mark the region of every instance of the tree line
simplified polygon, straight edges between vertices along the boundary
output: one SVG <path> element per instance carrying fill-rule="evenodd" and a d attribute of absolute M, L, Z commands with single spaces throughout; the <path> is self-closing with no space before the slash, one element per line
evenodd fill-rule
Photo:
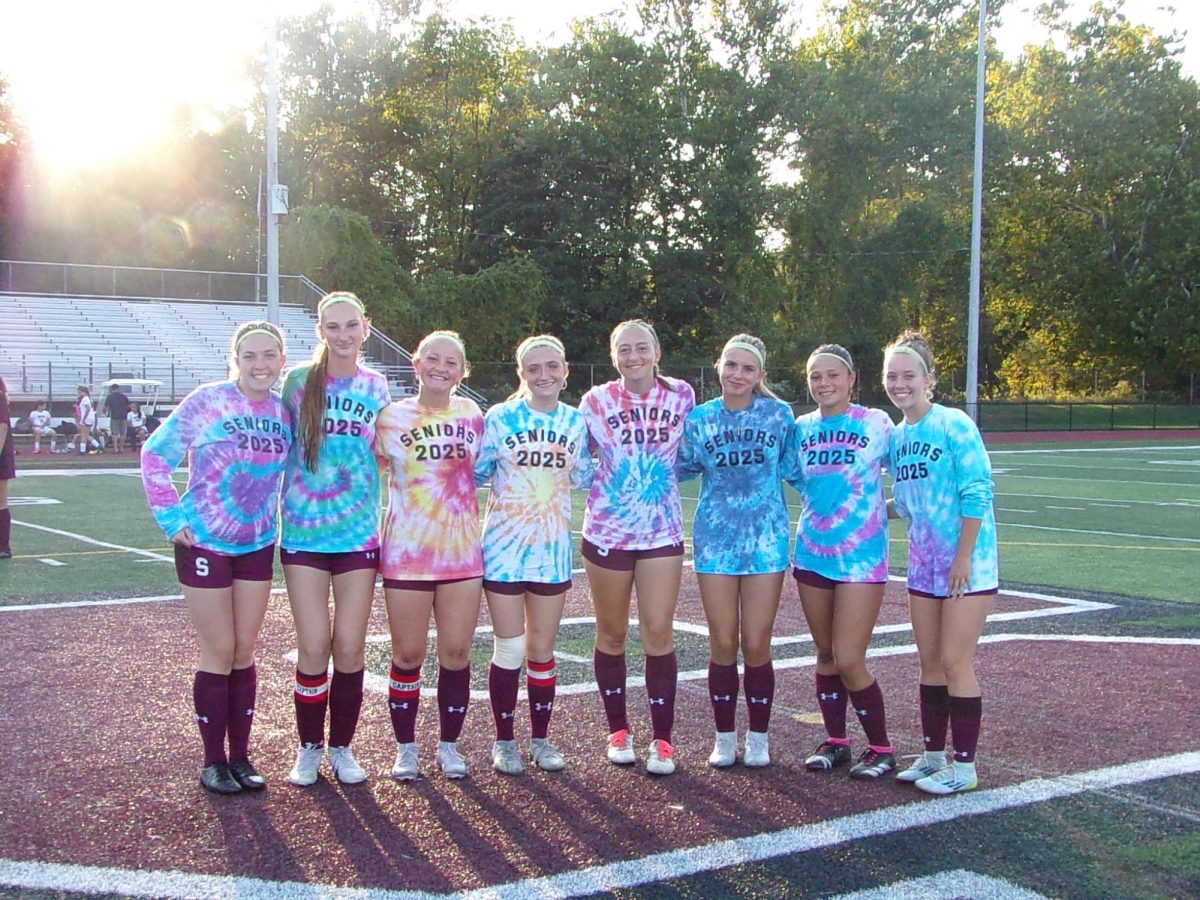
<path fill-rule="evenodd" d="M 963 388 L 978 5 L 954 0 L 829 0 L 816 28 L 799 29 L 785 0 L 640 0 L 635 17 L 585 19 L 557 46 L 530 46 L 500 22 L 457 23 L 412 3 L 378 0 L 371 14 L 347 19 L 326 8 L 281 24 L 280 180 L 290 186 L 292 209 L 281 227 L 282 269 L 364 296 L 379 326 L 408 344 L 433 327 L 456 327 L 477 360 L 506 360 L 521 337 L 542 329 L 561 335 L 575 360 L 601 361 L 613 322 L 639 315 L 657 324 L 669 364 L 709 363 L 729 333 L 757 332 L 771 348 L 773 377 L 802 395 L 804 359 L 818 342 L 841 342 L 859 358 L 865 383 L 878 384 L 880 347 L 906 325 L 930 333 L 949 387 Z M 1200 363 L 1200 162 L 1198 85 L 1180 69 L 1175 38 L 1130 23 L 1117 6 L 1098 4 L 1078 23 L 1051 3 L 1040 12 L 1053 37 L 1012 60 L 988 51 L 980 394 L 985 397 L 1130 396 L 1145 384 L 1165 394 L 1185 394 Z M 255 271 L 258 259 L 257 197 L 264 157 L 264 98 L 225 112 L 223 128 L 201 130 L 184 108 L 170 140 L 139 157 L 52 183 L 34 165 L 3 84 L 0 61 L 0 258 Z M 261 84 L 263 60 L 251 60 L 248 75 Z M 992 0 L 988 14 L 998 24 L 1006 4 Z"/>

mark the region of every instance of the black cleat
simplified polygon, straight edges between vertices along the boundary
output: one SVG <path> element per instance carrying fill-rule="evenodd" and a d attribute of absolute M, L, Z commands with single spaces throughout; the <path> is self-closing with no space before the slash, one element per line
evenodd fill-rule
<path fill-rule="evenodd" d="M 860 756 L 858 760 L 848 773 L 850 777 L 861 779 L 874 779 L 896 769 L 896 760 L 894 754 L 890 752 L 878 752 L 868 747 Z"/>
<path fill-rule="evenodd" d="M 219 763 L 202 768 L 199 778 L 201 785 L 210 791 L 221 794 L 232 794 L 241 792 L 243 788 L 231 770 L 229 765 L 225 763 Z"/>
<path fill-rule="evenodd" d="M 851 758 L 851 753 L 849 745 L 824 741 L 805 762 L 805 768 L 811 771 L 830 771 L 849 762 Z"/>
<path fill-rule="evenodd" d="M 246 790 L 260 790 L 266 787 L 265 778 L 258 772 L 248 760 L 229 763 L 229 770 L 239 785 Z"/>

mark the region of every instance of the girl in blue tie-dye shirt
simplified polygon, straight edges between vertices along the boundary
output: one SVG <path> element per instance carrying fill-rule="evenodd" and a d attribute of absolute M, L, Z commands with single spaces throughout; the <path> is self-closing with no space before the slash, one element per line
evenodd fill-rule
<path fill-rule="evenodd" d="M 365 638 L 373 599 L 379 555 L 380 475 L 374 453 L 375 426 L 380 412 L 391 400 L 385 377 L 359 363 L 360 348 L 369 334 L 369 322 L 360 299 L 351 292 L 333 292 L 319 301 L 316 332 L 320 343 L 313 361 L 288 372 L 282 396 L 296 427 L 297 439 L 288 460 L 283 497 L 280 554 L 297 635 L 297 664 L 293 696 L 300 747 L 288 780 L 299 786 L 314 785 L 325 746 L 325 719 L 329 716 L 328 756 L 333 772 L 342 783 L 359 783 L 367 777 L 350 750 L 363 702 Z M 332 679 L 327 669 L 332 655 Z"/>
<path fill-rule="evenodd" d="M 142 446 L 141 463 L 144 488 L 154 518 L 174 546 L 176 570 L 200 645 L 200 660 L 193 687 L 195 714 L 203 740 L 205 760 L 199 779 L 205 788 L 222 794 L 263 788 L 265 782 L 248 760 L 248 745 L 256 693 L 255 644 L 269 600 L 280 484 L 293 434 L 282 401 L 271 391 L 286 361 L 283 336 L 273 324 L 249 321 L 238 328 L 232 342 L 231 380 L 200 386 L 188 395 Z M 172 472 L 186 456 L 189 464 L 188 484 L 181 498 L 172 480 Z"/>
<path fill-rule="evenodd" d="M 564 345 L 552 335 L 539 335 L 525 339 L 515 351 L 520 387 L 507 401 L 488 410 L 475 471 L 477 482 L 491 481 L 482 538 L 484 587 L 494 634 L 494 652 L 489 670 L 488 687 L 496 730 L 492 756 L 495 769 L 506 774 L 519 774 L 524 770 L 513 734 L 521 664 L 527 661 L 527 682 L 531 729 L 530 760 L 543 771 L 560 771 L 564 766 L 563 756 L 549 741 L 548 732 L 556 691 L 554 645 L 571 577 L 571 490 L 590 487 L 594 468 L 588 452 L 586 423 L 580 411 L 558 401 L 568 374 Z"/>
<path fill-rule="evenodd" d="M 737 757 L 736 708 L 739 689 L 737 658 L 740 645 L 745 667 L 744 680 L 749 719 L 743 763 L 755 768 L 769 765 L 767 732 L 775 686 L 770 642 L 788 559 L 788 518 L 780 469 L 792 458 L 786 447 L 792 423 L 791 408 L 766 387 L 766 347 L 759 338 L 741 333 L 728 340 L 716 365 L 722 395 L 695 408 L 687 418 L 679 462 L 680 478 L 704 476 L 693 526 L 694 564 L 709 630 L 708 690 L 717 732 L 709 764 L 715 767 L 733 766 Z"/>
<path fill-rule="evenodd" d="M 884 384 L 891 400 L 905 416 L 892 437 L 890 458 L 895 514 L 909 520 L 908 590 L 911 618 L 920 661 L 920 709 L 926 752 L 896 778 L 933 794 L 956 793 L 976 788 L 975 754 L 981 722 L 981 690 L 974 671 L 975 650 L 998 587 L 997 547 L 990 462 L 978 429 L 965 413 L 931 402 L 936 378 L 932 353 L 924 336 L 909 330 L 885 350 Z M 947 722 L 953 735 L 954 761 L 948 766 L 944 754 Z"/>
<path fill-rule="evenodd" d="M 807 363 L 808 390 L 819 408 L 796 419 L 793 443 L 797 473 L 794 483 L 801 495 L 802 509 L 797 530 L 794 572 L 802 604 L 816 650 L 815 688 L 827 735 L 805 764 L 810 771 L 830 771 L 851 761 L 846 725 L 847 704 L 852 703 L 869 745 L 848 772 L 852 778 L 877 778 L 895 768 L 895 757 L 888 737 L 882 691 L 866 664 L 866 649 L 882 605 L 888 574 L 888 530 L 881 466 L 886 461 L 893 424 L 886 413 L 851 402 L 856 376 L 851 354 L 839 344 L 824 344 L 812 352 Z"/>

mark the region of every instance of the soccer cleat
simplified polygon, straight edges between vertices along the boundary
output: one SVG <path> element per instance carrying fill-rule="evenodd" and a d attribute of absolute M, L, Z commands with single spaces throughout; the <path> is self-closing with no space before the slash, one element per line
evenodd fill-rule
<path fill-rule="evenodd" d="M 565 769 L 565 760 L 561 752 L 551 744 L 548 738 L 532 738 L 530 746 L 530 758 L 536 766 L 544 771 L 551 772 L 557 772 Z"/>
<path fill-rule="evenodd" d="M 902 783 L 913 783 L 934 774 L 947 766 L 944 753 L 940 752 L 932 754 L 927 752 L 919 755 L 909 767 L 897 773 L 895 780 Z"/>
<path fill-rule="evenodd" d="M 735 764 L 737 757 L 737 734 L 735 730 L 730 732 L 716 732 L 713 748 L 708 760 L 709 765 L 716 768 L 725 768 Z"/>
<path fill-rule="evenodd" d="M 672 745 L 664 740 L 658 739 L 651 742 L 646 767 L 648 773 L 658 775 L 669 775 L 675 772 L 674 751 Z"/>
<path fill-rule="evenodd" d="M 310 786 L 316 783 L 321 759 L 324 751 L 323 745 L 315 744 L 305 744 L 298 749 L 295 763 L 288 776 L 289 783 L 298 786 Z"/>
<path fill-rule="evenodd" d="M 0 559 L 10 559 L 13 555 L 11 549 L 6 547 L 7 548 L 0 548 Z"/>
<path fill-rule="evenodd" d="M 240 786 L 246 790 L 260 790 L 266 787 L 265 779 L 248 760 L 240 760 L 229 764 L 229 769 Z"/>
<path fill-rule="evenodd" d="M 765 767 L 769 765 L 770 761 L 767 732 L 761 732 L 747 731 L 746 742 L 743 757 L 743 765 L 750 768 Z"/>
<path fill-rule="evenodd" d="M 464 757 L 457 751 L 456 742 L 444 742 L 440 742 L 436 754 L 436 761 L 441 770 L 444 777 L 451 779 L 459 779 L 465 777 L 468 773 L 468 767 Z"/>
<path fill-rule="evenodd" d="M 419 779 L 418 752 L 417 743 L 412 743 L 397 743 L 397 752 L 395 761 L 391 771 L 391 776 L 395 779 L 401 781 L 409 781 Z"/>
<path fill-rule="evenodd" d="M 917 788 L 930 794 L 943 795 L 966 792 L 974 789 L 978 786 L 978 781 L 973 763 L 955 763 L 946 766 L 940 770 L 915 782 Z"/>
<path fill-rule="evenodd" d="M 521 760 L 520 755 L 514 740 L 496 740 L 493 745 L 492 756 L 493 765 L 496 771 L 509 775 L 521 775 L 524 771 L 524 766 Z"/>
<path fill-rule="evenodd" d="M 811 771 L 830 771 L 849 762 L 851 758 L 851 753 L 849 745 L 825 741 L 805 760 L 805 768 Z"/>
<path fill-rule="evenodd" d="M 849 777 L 860 779 L 875 779 L 896 768 L 896 761 L 893 752 L 880 752 L 868 747 L 860 756 L 856 763 L 849 770 Z"/>
<path fill-rule="evenodd" d="M 331 768 L 339 781 L 344 784 L 357 784 L 367 780 L 367 774 L 357 762 L 349 745 L 341 747 L 329 746 L 328 751 L 328 756 Z"/>
<path fill-rule="evenodd" d="M 611 763 L 619 765 L 630 765 L 636 762 L 636 755 L 629 739 L 628 730 L 622 729 L 610 734 L 608 739 L 607 754 L 608 759 Z"/>
<path fill-rule="evenodd" d="M 201 770 L 199 778 L 201 785 L 209 791 L 221 794 L 232 794 L 242 792 L 242 787 L 226 763 L 218 763 L 206 767 Z"/>

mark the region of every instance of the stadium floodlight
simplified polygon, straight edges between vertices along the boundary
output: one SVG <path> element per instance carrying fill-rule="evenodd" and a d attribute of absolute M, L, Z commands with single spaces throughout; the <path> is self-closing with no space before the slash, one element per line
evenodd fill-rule
<path fill-rule="evenodd" d="M 966 388 L 966 412 L 978 423 L 978 392 L 979 334 L 981 275 L 981 227 L 985 94 L 987 0 L 980 0 L 976 85 L 976 103 L 971 237 Z"/>

